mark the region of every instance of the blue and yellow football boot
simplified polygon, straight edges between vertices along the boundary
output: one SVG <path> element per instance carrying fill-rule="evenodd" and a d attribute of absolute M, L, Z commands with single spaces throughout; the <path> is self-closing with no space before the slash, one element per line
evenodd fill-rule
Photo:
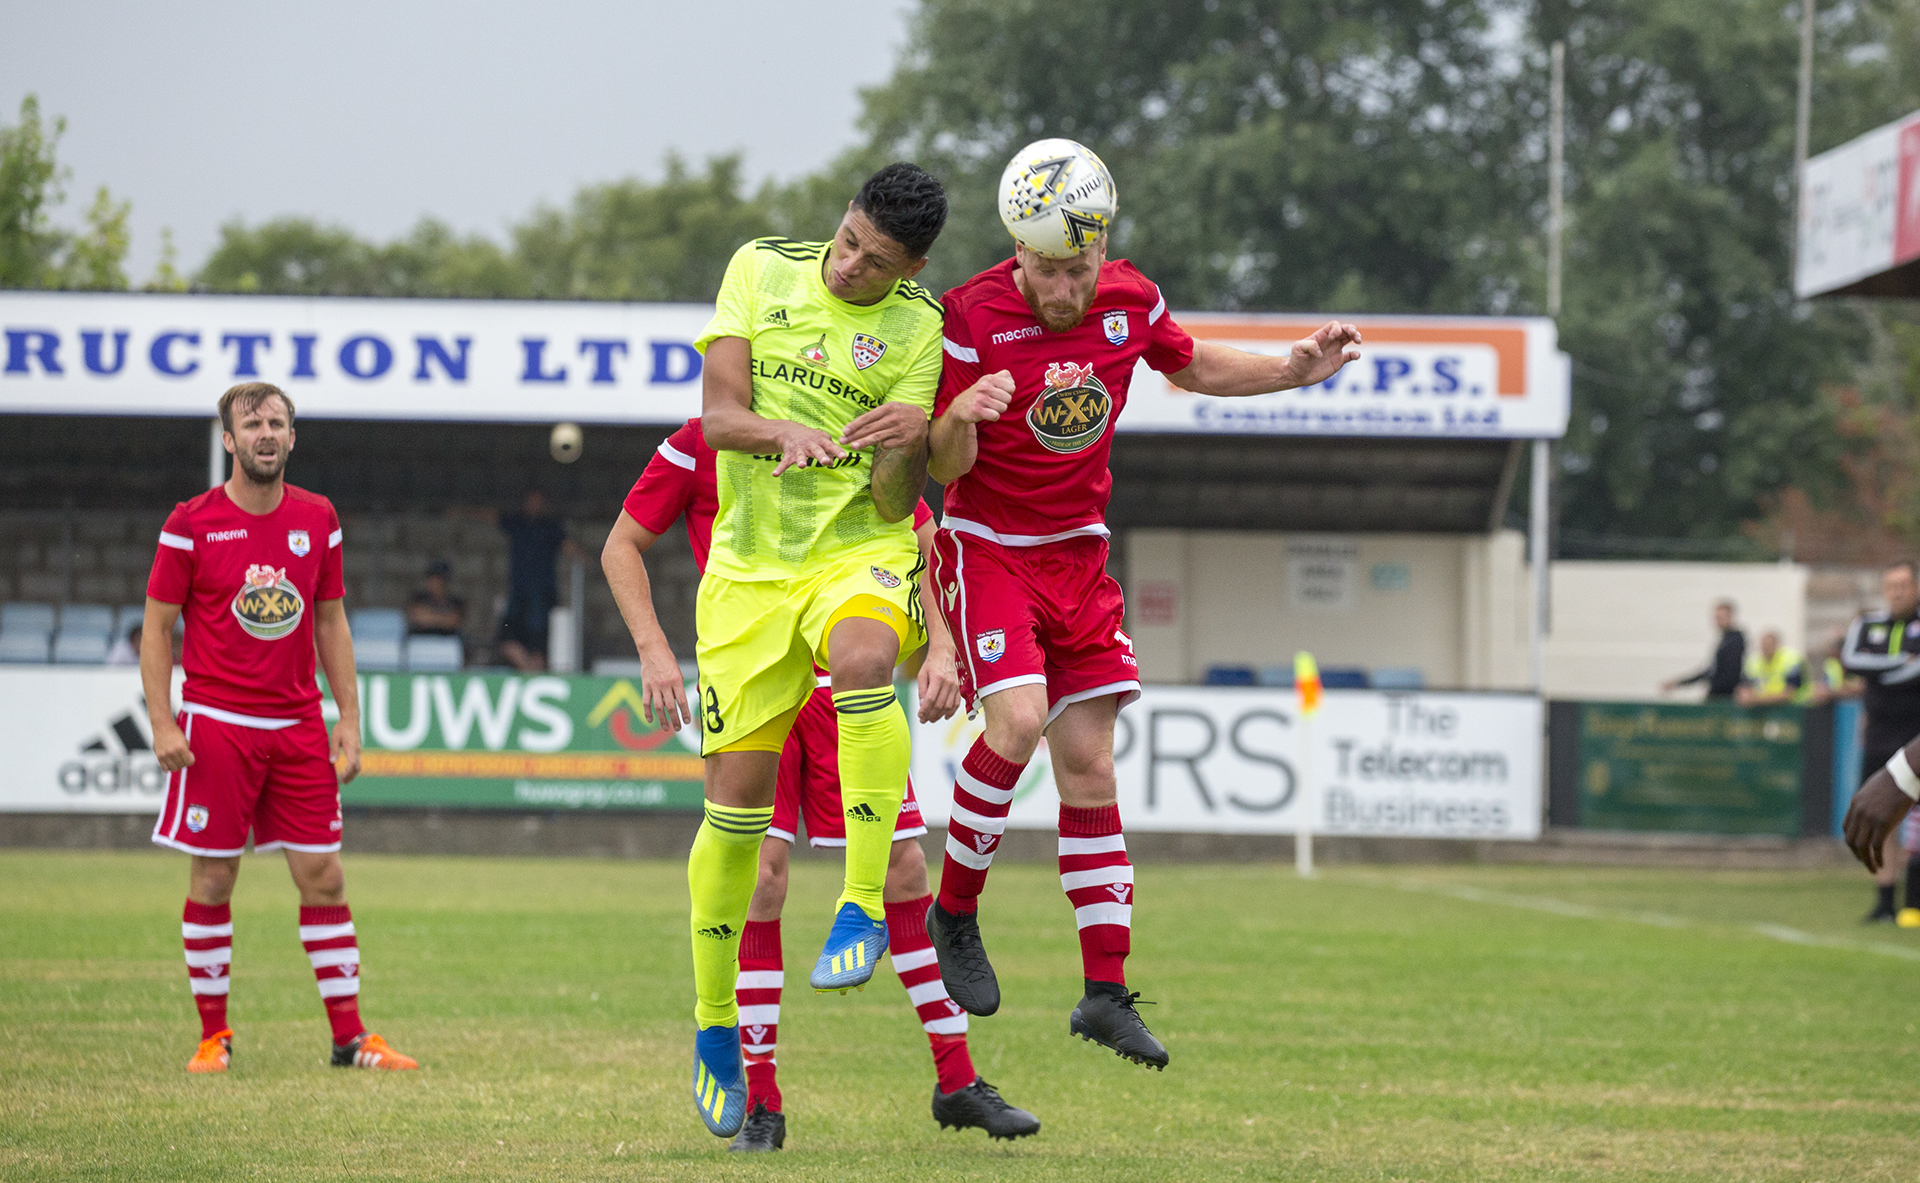
<path fill-rule="evenodd" d="M 738 1024 L 701 1028 L 696 1035 L 692 1084 L 693 1100 L 711 1134 L 729 1139 L 740 1131 L 746 1116 L 748 1088 L 743 1066 Z"/>
<path fill-rule="evenodd" d="M 844 994 L 848 989 L 862 989 L 871 978 L 880 959 L 888 948 L 888 930 L 884 920 L 871 920 L 856 903 L 847 902 L 839 909 L 822 952 L 809 978 L 810 985 L 818 992 L 836 992 Z"/>

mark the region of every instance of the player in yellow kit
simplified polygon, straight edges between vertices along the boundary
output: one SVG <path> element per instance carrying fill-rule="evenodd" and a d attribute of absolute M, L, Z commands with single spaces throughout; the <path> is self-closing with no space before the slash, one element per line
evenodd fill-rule
<path fill-rule="evenodd" d="M 828 940 L 809 979 L 816 990 L 842 992 L 865 985 L 888 944 L 882 889 L 911 754 L 908 724 L 891 688 L 894 666 L 926 641 L 917 593 L 920 559 L 909 521 L 926 480 L 927 423 L 941 371 L 943 314 L 939 303 L 912 281 L 945 222 L 947 203 L 938 181 L 911 164 L 883 168 L 863 185 L 829 243 L 760 238 L 741 247 L 729 265 L 711 322 L 695 344 L 704 352 L 702 435 L 717 452 L 718 504 L 711 551 L 696 605 L 699 719 L 706 762 L 705 815 L 689 858 L 696 1002 L 695 1104 L 712 1133 L 731 1138 L 744 1121 L 747 1094 L 734 993 L 740 936 L 756 880 L 758 847 L 771 819 L 780 751 L 800 709 L 815 688 L 814 662 L 831 673 L 846 831 L 846 881 Z"/>

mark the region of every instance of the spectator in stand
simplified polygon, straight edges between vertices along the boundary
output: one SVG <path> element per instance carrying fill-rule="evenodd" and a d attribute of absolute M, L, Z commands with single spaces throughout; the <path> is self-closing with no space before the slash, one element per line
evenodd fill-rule
<path fill-rule="evenodd" d="M 405 609 L 409 633 L 433 635 L 460 635 L 465 622 L 466 605 L 464 599 L 451 593 L 449 587 L 451 568 L 447 560 L 435 558 L 425 568 L 423 588 L 414 593 Z"/>
<path fill-rule="evenodd" d="M 1745 664 L 1745 680 L 1735 696 L 1741 704 L 1754 706 L 1810 702 L 1815 688 L 1808 676 L 1802 656 L 1798 650 L 1782 645 L 1779 629 L 1769 629 L 1762 634 L 1757 651 L 1747 656 Z"/>
<path fill-rule="evenodd" d="M 1822 659 L 1808 671 L 1816 674 L 1816 701 L 1825 703 L 1841 699 L 1861 697 L 1864 686 L 1862 680 L 1847 673 L 1840 659 L 1847 630 L 1843 628 L 1833 632 L 1820 650 Z"/>
<path fill-rule="evenodd" d="M 1720 633 L 1720 638 L 1712 658 L 1707 666 L 1689 677 L 1668 680 L 1662 684 L 1663 691 L 1670 692 L 1682 686 L 1706 682 L 1708 701 L 1733 699 L 1743 682 L 1747 640 L 1735 623 L 1735 603 L 1730 599 L 1720 599 L 1713 606 L 1713 623 Z"/>
<path fill-rule="evenodd" d="M 136 622 L 129 630 L 125 637 L 116 640 L 108 652 L 105 664 L 112 666 L 131 666 L 139 664 L 139 649 L 143 625 Z"/>
<path fill-rule="evenodd" d="M 1886 568 L 1881 579 L 1885 609 L 1861 614 L 1849 627 L 1840 658 L 1845 671 L 1864 681 L 1864 732 L 1861 770 L 1863 782 L 1881 769 L 1894 753 L 1920 734 L 1920 584 L 1913 561 L 1903 561 Z M 1881 867 L 1875 872 L 1876 903 L 1864 920 L 1869 923 L 1895 922 L 1894 886 L 1908 869 L 1907 850 L 1903 848 L 1898 828 L 1886 836 Z M 1908 926 L 1920 925 L 1920 874 L 1907 875 L 1907 911 L 1912 912 Z"/>
<path fill-rule="evenodd" d="M 488 509 L 467 511 L 468 515 L 495 524 L 509 540 L 509 593 L 496 638 L 502 658 L 522 672 L 543 671 L 547 666 L 550 613 L 557 603 L 556 561 L 561 552 L 580 559 L 587 553 L 567 537 L 565 524 L 551 512 L 545 494 L 537 488 L 528 491 L 517 514 Z"/>

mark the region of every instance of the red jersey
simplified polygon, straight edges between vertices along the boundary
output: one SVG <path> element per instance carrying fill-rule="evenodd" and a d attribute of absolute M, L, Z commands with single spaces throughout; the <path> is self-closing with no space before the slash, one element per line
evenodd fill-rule
<path fill-rule="evenodd" d="M 322 699 L 317 685 L 313 614 L 316 602 L 343 598 L 340 524 L 332 504 L 324 497 L 287 484 L 280 504 L 268 514 L 254 515 L 233 504 L 221 485 L 175 507 L 163 528 L 146 594 L 154 599 L 183 606 L 185 624 L 183 705 L 243 716 L 240 721 L 284 722 L 317 714 Z"/>
<path fill-rule="evenodd" d="M 944 526 L 1011 546 L 1031 546 L 1079 535 L 1107 535 L 1103 516 L 1111 493 L 1110 457 L 1113 422 L 1123 410 L 1137 361 L 1165 374 L 1183 369 L 1192 361 L 1194 342 L 1169 314 L 1158 288 L 1125 260 L 1110 260 L 1102 266 L 1092 307 L 1079 326 L 1061 333 L 1045 332 L 1015 284 L 1012 258 L 944 294 L 946 359 L 935 414 L 944 414 L 954 398 L 985 374 L 1007 369 L 1016 384 L 1011 404 L 998 420 L 977 425 L 978 453 L 974 467 L 946 487 Z"/>
<path fill-rule="evenodd" d="M 639 525 L 656 535 L 664 534 L 684 513 L 697 568 L 705 571 L 718 504 L 716 452 L 705 443 L 699 418 L 692 418 L 663 442 L 623 502 L 623 508 Z M 916 530 L 932 517 L 931 511 L 923 499 L 916 506 L 913 525 Z"/>

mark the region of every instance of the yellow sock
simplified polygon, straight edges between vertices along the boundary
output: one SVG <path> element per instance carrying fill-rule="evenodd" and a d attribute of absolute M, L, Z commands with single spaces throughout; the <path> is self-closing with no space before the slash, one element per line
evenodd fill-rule
<path fill-rule="evenodd" d="M 736 986 L 739 943 L 757 876 L 759 846 L 772 818 L 772 808 L 732 808 L 709 803 L 705 807 L 705 819 L 696 834 L 688 860 L 688 879 L 692 901 L 692 945 L 696 998 L 695 1016 L 698 1027 L 737 1024 Z"/>
<path fill-rule="evenodd" d="M 842 803 L 846 824 L 845 888 L 835 910 L 849 901 L 858 904 L 871 920 L 884 918 L 883 890 L 889 856 L 909 769 L 911 746 L 910 729 L 891 686 L 885 688 L 837 693 L 833 697 L 838 723 L 838 749 Z"/>

